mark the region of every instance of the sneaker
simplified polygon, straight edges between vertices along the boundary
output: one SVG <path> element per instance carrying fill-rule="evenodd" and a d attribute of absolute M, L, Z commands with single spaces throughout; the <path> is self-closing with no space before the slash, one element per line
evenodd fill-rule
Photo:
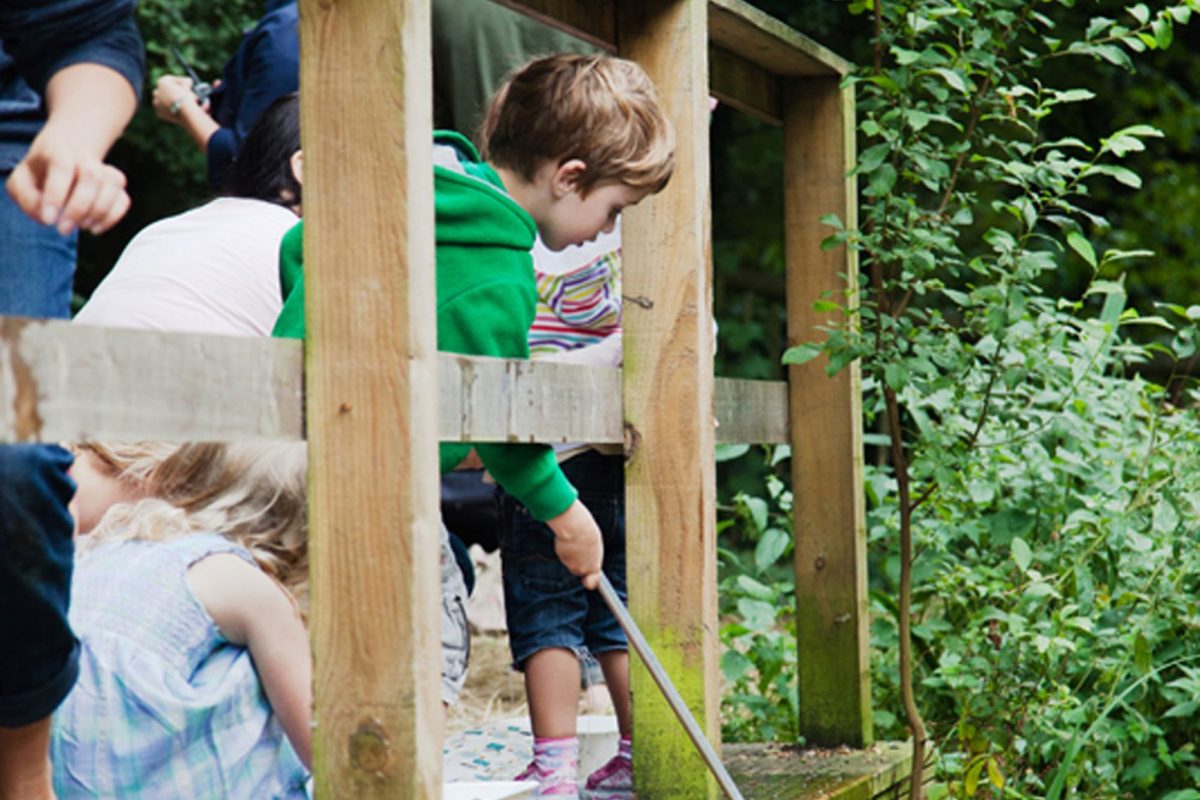
<path fill-rule="evenodd" d="M 528 766 L 512 780 L 519 781 L 533 781 L 539 784 L 533 795 L 534 798 L 552 798 L 556 800 L 580 800 L 578 786 L 576 781 L 551 774 L 543 774 L 539 771 L 535 762 L 531 762 Z"/>
<path fill-rule="evenodd" d="M 585 800 L 631 800 L 635 797 L 633 793 L 632 762 L 628 759 L 618 754 L 596 771 L 587 779 L 585 791 L 582 796 Z"/>

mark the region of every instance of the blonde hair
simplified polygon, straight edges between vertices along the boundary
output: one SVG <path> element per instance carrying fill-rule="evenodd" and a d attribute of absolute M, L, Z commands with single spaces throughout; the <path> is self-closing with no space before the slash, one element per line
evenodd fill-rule
<path fill-rule="evenodd" d="M 482 155 L 492 164 L 512 170 L 529 182 L 547 161 L 559 165 L 576 158 L 586 164 L 577 186 L 583 195 L 602 182 L 616 182 L 655 193 L 665 187 L 674 169 L 675 134 L 661 107 L 653 85 L 644 71 L 633 61 L 602 55 L 557 54 L 533 60 L 509 75 L 492 99 L 478 135 Z"/>
<path fill-rule="evenodd" d="M 304 443 L 198 443 L 176 444 L 145 442 L 131 445 L 81 444 L 75 450 L 90 452 L 111 476 L 134 487 L 147 498 L 133 503 L 119 503 L 109 508 L 95 528 L 79 541 L 81 554 L 102 542 L 118 540 L 166 541 L 189 533 L 208 532 L 219 533 L 247 550 L 263 571 L 280 582 L 306 607 L 308 567 L 306 511 L 306 449 Z"/>

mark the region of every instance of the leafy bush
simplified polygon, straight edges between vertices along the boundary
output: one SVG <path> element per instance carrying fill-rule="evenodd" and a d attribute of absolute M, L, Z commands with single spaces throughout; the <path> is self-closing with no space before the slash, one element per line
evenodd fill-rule
<path fill-rule="evenodd" d="M 1195 752 L 1200 689 L 1200 546 L 1194 521 L 1200 508 L 1200 426 L 1191 389 L 1174 375 L 1159 386 L 1145 377 L 1152 362 L 1171 364 L 1194 355 L 1199 307 L 1161 305 L 1151 317 L 1127 307 L 1122 271 L 1151 254 L 1137 250 L 1097 251 L 1093 242 L 1108 224 L 1090 205 L 1093 184 L 1135 190 L 1142 180 L 1121 161 L 1159 135 L 1153 127 L 1135 123 L 1096 141 L 1092 132 L 1046 136 L 1055 114 L 1092 98 L 1085 88 L 1047 84 L 1047 64 L 1073 58 L 1082 69 L 1130 68 L 1137 53 L 1167 46 L 1200 3 L 1129 7 L 1119 19 L 1095 16 L 1078 29 L 1059 26 L 1074 2 L 910 0 L 891 4 L 852 3 L 876 18 L 877 59 L 850 79 L 858 93 L 862 222 L 853 230 L 831 216 L 829 247 L 853 247 L 864 266 L 858 293 L 818 299 L 831 312 L 828 339 L 789 350 L 787 362 L 825 357 L 832 372 L 857 359 L 863 367 L 867 439 L 887 456 L 867 473 L 871 557 L 876 725 L 881 736 L 933 741 L 941 797 L 1200 797 L 1200 755 Z M 753 628 L 733 600 L 725 639 L 750 660 L 725 677 L 758 676 Z M 1067 263 L 1080 265 L 1092 277 L 1079 297 L 1054 297 L 1046 289 Z M 768 720 L 736 700 L 727 725 Z M 1153 344 L 1140 344 L 1130 335 L 1140 329 L 1160 332 Z M 744 498 L 732 508 L 735 521 L 754 506 Z M 725 577 L 729 592 L 747 588 Z"/>

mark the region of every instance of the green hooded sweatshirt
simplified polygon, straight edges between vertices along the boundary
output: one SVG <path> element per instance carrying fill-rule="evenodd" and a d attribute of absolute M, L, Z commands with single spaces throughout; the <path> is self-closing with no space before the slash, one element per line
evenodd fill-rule
<path fill-rule="evenodd" d="M 434 167 L 436 227 L 437 338 L 438 350 L 457 354 L 529 359 L 528 334 L 536 309 L 536 288 L 531 252 L 536 233 L 535 220 L 507 194 L 496 171 L 482 161 L 472 143 L 455 132 L 436 132 L 434 138 L 439 164 Z M 496 481 L 542 521 L 564 512 L 578 494 L 563 474 L 549 445 L 478 443 L 473 446 Z M 285 235 L 281 248 L 281 277 L 284 305 L 272 334 L 279 337 L 302 338 L 305 334 L 302 231 L 302 221 Z M 440 445 L 440 466 L 443 473 L 450 471 L 468 454 L 472 444 L 447 442 Z"/>

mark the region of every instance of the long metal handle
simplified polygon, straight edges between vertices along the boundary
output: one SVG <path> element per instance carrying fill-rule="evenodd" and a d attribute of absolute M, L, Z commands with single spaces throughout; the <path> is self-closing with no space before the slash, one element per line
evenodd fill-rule
<path fill-rule="evenodd" d="M 625 632 L 630 643 L 641 659 L 716 779 L 721 788 L 730 800 L 745 800 L 660 663 L 607 577 L 601 573 L 598 591 Z"/>

